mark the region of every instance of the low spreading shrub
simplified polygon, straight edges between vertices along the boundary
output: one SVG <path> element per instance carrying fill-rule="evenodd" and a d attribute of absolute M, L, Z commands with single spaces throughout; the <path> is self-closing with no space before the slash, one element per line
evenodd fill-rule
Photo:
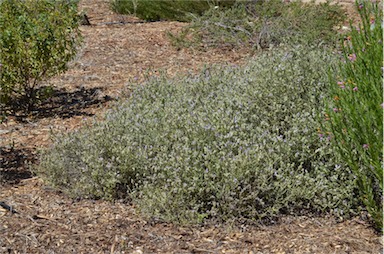
<path fill-rule="evenodd" d="M 169 33 L 174 45 L 179 47 L 190 46 L 219 47 L 235 47 L 244 46 L 259 49 L 267 48 L 285 43 L 294 44 L 304 43 L 305 45 L 323 43 L 334 44 L 336 40 L 336 28 L 344 21 L 345 17 L 344 11 L 339 5 L 328 2 L 317 4 L 310 2 L 304 3 L 300 1 L 294 1 L 287 3 L 280 0 L 265 0 L 261 1 L 239 1 L 230 8 L 211 8 L 200 17 L 195 16 L 190 25 L 185 27 L 182 31 L 176 34 Z"/>
<path fill-rule="evenodd" d="M 335 59 L 323 48 L 306 48 L 300 46 L 290 50 L 281 50 L 262 54 L 243 67 L 232 66 L 207 68 L 199 75 L 167 80 L 164 76 L 150 79 L 145 85 L 138 87 L 128 99 L 106 115 L 104 122 L 96 122 L 90 127 L 84 128 L 73 133 L 57 136 L 51 148 L 43 153 L 37 172 L 54 186 L 75 197 L 104 198 L 128 198 L 137 205 L 143 214 L 182 223 L 202 222 L 206 219 L 230 220 L 236 218 L 255 220 L 272 218 L 280 214 L 288 214 L 334 212 L 342 216 L 348 216 L 357 203 L 354 197 L 354 176 L 335 153 L 327 139 L 320 140 L 317 133 L 319 112 L 324 106 L 322 98 L 326 97 L 327 68 L 335 63 Z"/>
<path fill-rule="evenodd" d="M 140 18 L 144 20 L 151 21 L 167 20 L 182 21 L 190 21 L 193 15 L 201 15 L 213 5 L 228 6 L 232 5 L 236 0 L 208 0 L 202 1 L 186 0 L 113 0 L 111 3 L 112 10 L 118 13 L 123 14 L 133 14 Z"/>
<path fill-rule="evenodd" d="M 41 83 L 51 77 L 66 70 L 66 64 L 76 55 L 76 46 L 80 43 L 79 21 L 77 13 L 77 0 L 62 0 L 58 1 L 48 0 L 0 0 L 0 102 L 1 106 L 8 105 L 14 107 L 18 106 L 30 110 L 38 100 L 45 96 L 49 95 L 50 88 L 41 89 Z"/>
<path fill-rule="evenodd" d="M 383 226 L 383 106 L 383 30 L 383 19 L 382 6 L 368 1 L 357 2 L 357 9 L 360 15 L 361 22 L 357 28 L 351 23 L 351 32 L 347 34 L 343 47 L 343 61 L 340 65 L 340 71 L 330 77 L 331 84 L 330 88 L 331 92 L 328 102 L 327 122 L 325 123 L 326 131 L 330 131 L 333 142 L 339 153 L 347 163 L 357 177 L 361 197 L 377 228 L 382 230 Z"/>

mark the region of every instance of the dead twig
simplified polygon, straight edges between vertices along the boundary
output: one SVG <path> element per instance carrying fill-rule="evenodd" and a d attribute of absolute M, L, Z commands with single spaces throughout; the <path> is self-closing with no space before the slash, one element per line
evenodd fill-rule
<path fill-rule="evenodd" d="M 5 203 L 0 201 L 0 206 L 4 209 L 12 213 L 13 214 L 18 213 L 18 212 L 14 210 L 12 206 L 10 206 Z"/>

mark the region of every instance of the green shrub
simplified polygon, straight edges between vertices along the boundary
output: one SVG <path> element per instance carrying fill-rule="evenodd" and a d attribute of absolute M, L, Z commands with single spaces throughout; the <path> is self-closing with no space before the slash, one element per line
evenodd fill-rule
<path fill-rule="evenodd" d="M 362 21 L 358 28 L 351 24 L 351 32 L 347 36 L 343 46 L 343 57 L 344 61 L 340 66 L 340 71 L 330 77 L 331 85 L 330 89 L 332 93 L 328 105 L 328 121 L 325 127 L 331 132 L 334 143 L 339 153 L 358 177 L 358 184 L 362 199 L 378 229 L 382 229 L 383 225 L 383 149 L 383 63 L 382 59 L 383 53 L 383 20 L 382 7 L 367 0 L 356 4 Z"/>
<path fill-rule="evenodd" d="M 205 0 L 201 1 L 189 0 L 114 0 L 111 2 L 112 10 L 121 14 L 133 14 L 140 18 L 144 20 L 151 21 L 167 20 L 186 21 L 190 21 L 192 14 L 197 15 L 202 15 L 204 11 L 208 10 L 210 6 L 216 4 L 222 6 L 229 6 L 235 2 L 235 0 Z"/>
<path fill-rule="evenodd" d="M 322 97 L 326 96 L 327 66 L 332 65 L 336 62 L 325 49 L 311 49 L 298 47 L 290 51 L 280 50 L 273 53 L 262 54 L 243 67 L 232 66 L 207 68 L 200 75 L 169 80 L 163 76 L 151 79 L 144 85 L 137 88 L 131 97 L 106 115 L 105 121 L 71 134 L 57 137 L 53 146 L 43 154 L 37 171 L 53 185 L 76 197 L 106 198 L 129 197 L 135 202 L 143 213 L 164 219 L 187 223 L 200 222 L 207 218 L 230 220 L 235 218 L 256 219 L 272 218 L 282 213 L 333 212 L 347 216 L 356 204 L 354 197 L 354 176 L 335 154 L 327 140 L 320 141 L 317 132 L 319 125 L 317 119 L 319 109 L 324 108 Z"/>
<path fill-rule="evenodd" d="M 194 18 L 191 24 L 178 34 L 169 34 L 177 47 L 196 45 L 212 47 L 234 47 L 245 46 L 260 49 L 278 45 L 282 43 L 296 44 L 300 43 L 305 44 L 317 44 L 321 42 L 325 42 L 332 45 L 335 42 L 336 34 L 335 28 L 345 19 L 345 15 L 340 6 L 329 2 L 318 4 L 313 3 L 315 2 L 303 3 L 300 1 L 294 1 L 290 3 L 285 3 L 279 0 L 262 1 L 240 1 L 231 7 L 226 9 L 218 8 L 210 8 L 203 16 Z"/>
<path fill-rule="evenodd" d="M 77 1 L 71 0 L 54 1 L 52 0 L 0 0 L 0 99 L 0 104 L 10 104 L 14 105 L 20 103 L 28 109 L 31 109 L 36 102 L 41 96 L 46 95 L 49 89 L 39 89 L 39 85 L 48 78 L 62 72 L 66 69 L 66 64 L 76 55 L 76 47 L 79 43 L 80 35 L 78 28 Z"/>

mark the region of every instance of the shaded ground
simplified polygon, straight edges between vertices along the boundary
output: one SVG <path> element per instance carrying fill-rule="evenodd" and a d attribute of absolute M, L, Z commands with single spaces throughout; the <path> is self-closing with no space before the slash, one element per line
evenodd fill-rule
<path fill-rule="evenodd" d="M 84 37 L 84 43 L 76 60 L 71 63 L 71 68 L 64 74 L 49 81 L 54 86 L 53 97 L 45 102 L 39 109 L 27 115 L 17 112 L 11 115 L 7 121 L 0 125 L 0 202 L 0 244 L 0 253 L 219 253 L 381 253 L 381 238 L 377 236 L 365 221 L 357 219 L 337 223 L 335 218 L 284 217 L 274 225 L 264 226 L 238 225 L 231 228 L 213 225 L 202 227 L 184 227 L 145 219 L 136 214 L 134 206 L 120 202 L 111 203 L 105 201 L 73 200 L 58 192 L 49 188 L 29 171 L 29 165 L 37 162 L 37 150 L 50 146 L 50 133 L 54 134 L 75 130 L 84 124 L 100 118 L 114 100 L 121 98 L 131 89 L 130 80 L 143 80 L 145 74 L 154 75 L 161 69 L 171 76 L 180 73 L 195 72 L 206 64 L 227 62 L 240 65 L 250 54 L 245 51 L 222 51 L 218 49 L 205 52 L 173 48 L 167 38 L 166 32 L 179 30 L 184 24 L 176 22 L 165 22 L 143 23 L 132 17 L 113 14 L 108 8 L 108 0 L 81 0 L 81 7 L 89 16 L 92 26 L 81 27 Z"/>
<path fill-rule="evenodd" d="M 34 175 L 28 170 L 29 163 L 34 163 L 36 160 L 36 152 L 30 149 L 16 149 L 12 147 L 8 149 L 0 146 L 0 155 L 1 153 L 0 162 L 1 167 L 0 174 L 0 185 L 4 184 L 16 184 L 25 179 L 31 178 Z"/>

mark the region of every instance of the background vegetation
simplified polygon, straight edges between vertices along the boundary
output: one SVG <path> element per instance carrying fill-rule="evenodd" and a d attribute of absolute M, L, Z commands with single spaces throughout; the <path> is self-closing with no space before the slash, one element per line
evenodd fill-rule
<path fill-rule="evenodd" d="M 176 46 L 231 47 L 251 47 L 258 49 L 270 48 L 282 44 L 317 44 L 321 42 L 335 45 L 337 38 L 335 31 L 346 17 L 340 6 L 328 2 L 319 4 L 314 4 L 314 2 L 304 3 L 297 1 L 286 3 L 280 0 L 272 0 L 268 1 L 239 1 L 230 8 L 211 8 L 200 17 L 196 17 L 181 33 L 171 35 Z"/>
<path fill-rule="evenodd" d="M 186 21 L 190 21 L 195 15 L 200 16 L 201 15 L 212 6 L 218 6 L 227 7 L 232 5 L 236 0 L 205 0 L 201 1 L 189 0 L 113 0 L 110 5 L 114 11 L 121 14 L 133 14 L 144 20 L 151 21 L 167 20 Z"/>
<path fill-rule="evenodd" d="M 334 29 L 345 19 L 345 15 L 340 6 L 327 2 L 316 5 L 314 2 L 304 3 L 300 1 L 286 2 L 279 0 L 260 1 L 210 0 L 203 1 L 167 0 L 113 0 L 111 4 L 113 11 L 124 14 L 133 14 L 142 19 L 150 21 L 165 20 L 192 21 L 181 33 L 169 34 L 176 46 L 197 46 L 226 47 L 251 46 L 258 49 L 266 48 L 283 43 L 316 43 L 320 41 L 335 43 Z"/>

